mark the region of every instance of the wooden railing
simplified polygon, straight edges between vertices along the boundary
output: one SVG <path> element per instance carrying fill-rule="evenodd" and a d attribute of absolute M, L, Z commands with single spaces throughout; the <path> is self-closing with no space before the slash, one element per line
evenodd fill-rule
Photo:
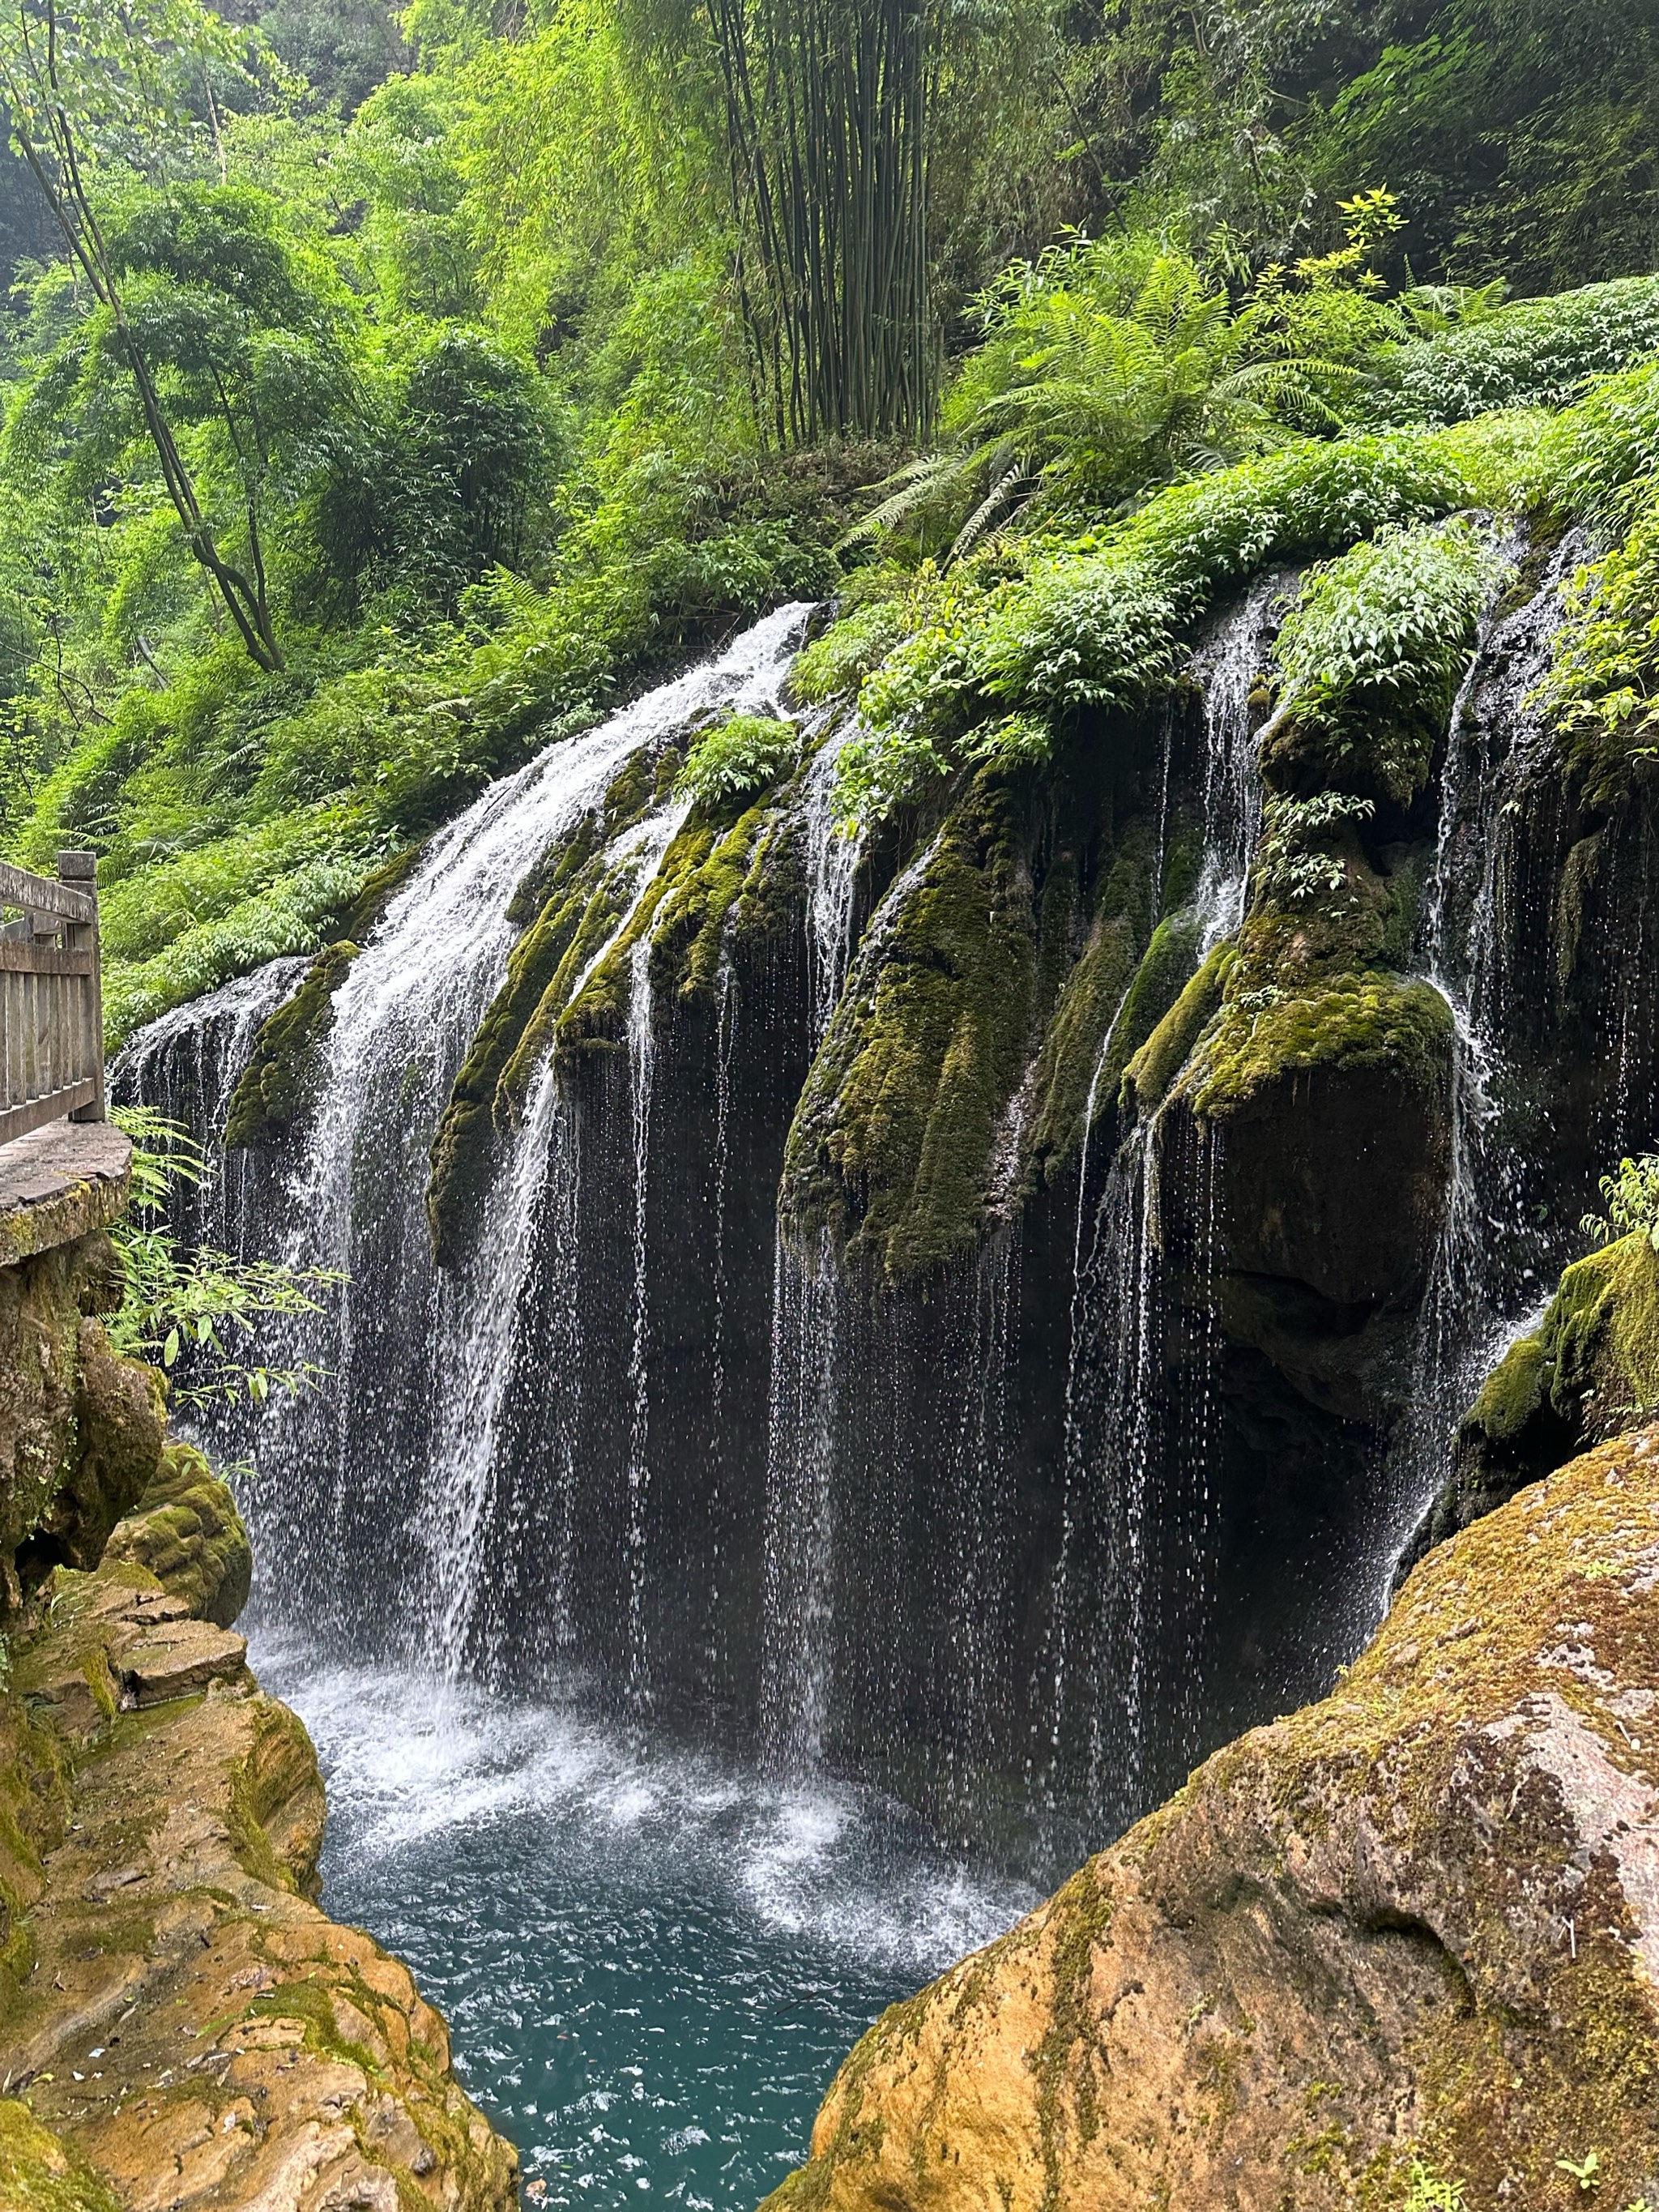
<path fill-rule="evenodd" d="M 0 862 L 0 908 L 17 916 L 0 927 L 0 1145 L 66 1115 L 81 1121 L 105 1119 L 104 1059 L 95 857 L 90 853 L 59 853 L 56 880 Z"/>

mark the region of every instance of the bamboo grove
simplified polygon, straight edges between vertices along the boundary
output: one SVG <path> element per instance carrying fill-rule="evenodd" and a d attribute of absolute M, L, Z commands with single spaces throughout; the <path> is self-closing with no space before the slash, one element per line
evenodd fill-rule
<path fill-rule="evenodd" d="M 724 96 L 744 312 L 778 442 L 813 443 L 826 436 L 919 436 L 930 419 L 933 372 L 927 273 L 927 198 L 931 57 L 928 17 L 923 0 L 708 0 Z"/>

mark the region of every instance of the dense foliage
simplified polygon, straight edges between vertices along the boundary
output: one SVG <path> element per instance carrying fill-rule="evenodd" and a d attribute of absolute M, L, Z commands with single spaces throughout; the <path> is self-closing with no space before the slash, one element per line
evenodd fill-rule
<path fill-rule="evenodd" d="M 0 173 L 0 239 L 15 283 L 0 339 L 0 836 L 27 860 L 70 842 L 100 851 L 112 1034 L 263 959 L 322 942 L 372 872 L 498 773 L 781 597 L 842 595 L 842 617 L 802 661 L 803 698 L 858 701 L 866 727 L 843 753 L 844 811 L 879 810 L 988 759 L 1034 760 L 1173 679 L 1191 621 L 1265 562 L 1332 562 L 1291 625 L 1285 688 L 1335 726 L 1345 662 L 1320 656 L 1352 592 L 1425 651 L 1423 701 L 1455 679 L 1481 584 L 1482 533 L 1448 517 L 1522 504 L 1589 531 L 1553 697 L 1563 726 L 1615 765 L 1651 741 L 1656 697 L 1653 392 L 1638 365 L 1659 348 L 1654 21 L 1637 0 L 1571 0 L 1553 9 L 1221 4 L 1201 17 L 1166 0 L 1091 13 L 1029 0 L 947 14 L 838 0 L 802 12 L 762 0 L 419 0 L 395 22 L 372 0 L 276 0 L 252 26 L 182 0 L 3 0 L 0 59 L 18 154 Z M 735 804 L 786 769 L 793 739 L 732 726 L 687 768 L 689 796 Z"/>

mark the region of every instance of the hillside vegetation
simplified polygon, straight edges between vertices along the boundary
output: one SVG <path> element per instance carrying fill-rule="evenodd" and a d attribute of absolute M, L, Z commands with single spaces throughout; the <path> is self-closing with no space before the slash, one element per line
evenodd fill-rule
<path fill-rule="evenodd" d="M 1659 565 L 1650 480 L 1659 456 L 1657 27 L 1638 0 L 1490 4 L 1074 8 L 1035 0 L 923 17 L 873 0 L 708 0 L 416 1 L 405 15 L 279 0 L 254 24 L 223 22 L 189 0 L 4 0 L 0 73 L 17 148 L 0 181 L 0 247 L 11 259 L 0 468 L 0 836 L 37 866 L 64 842 L 95 847 L 104 887 L 111 1036 L 264 959 L 326 942 L 373 874 L 498 773 L 786 598 L 840 598 L 842 617 L 800 670 L 803 698 L 858 701 L 867 732 L 843 757 L 843 811 L 869 816 L 987 760 L 1044 756 L 1089 708 L 1146 696 L 1172 678 L 1180 634 L 1214 596 L 1267 560 L 1334 557 L 1383 532 L 1387 557 L 1344 568 L 1309 606 L 1285 676 L 1331 722 L 1417 663 L 1422 639 L 1467 634 L 1482 592 L 1479 550 L 1455 515 L 1510 507 L 1591 532 L 1556 678 L 1559 717 L 1613 772 L 1650 732 Z"/>

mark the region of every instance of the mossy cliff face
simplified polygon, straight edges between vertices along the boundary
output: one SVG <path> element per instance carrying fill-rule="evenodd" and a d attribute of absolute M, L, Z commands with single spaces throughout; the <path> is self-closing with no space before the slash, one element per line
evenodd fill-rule
<path fill-rule="evenodd" d="M 176 1441 L 162 1449 L 155 1474 L 133 1511 L 118 1525 L 103 1553 L 106 1562 L 139 1565 L 155 1574 L 173 1594 L 183 1599 L 194 1616 L 228 1629 L 240 1615 L 250 1593 L 252 1565 L 252 1547 L 233 1495 L 198 1451 Z"/>
<path fill-rule="evenodd" d="M 786 1157 L 784 1200 L 798 1236 L 810 1240 L 826 1229 L 851 1261 L 869 1261 L 889 1276 L 908 1277 L 970 1249 L 981 1230 L 986 1172 L 996 1126 L 1019 1078 L 1032 1025 L 1042 906 L 1020 837 L 1021 792 L 987 774 L 951 816 L 876 920 L 799 1100 Z"/>
<path fill-rule="evenodd" d="M 1659 1802 L 1647 1744 L 1659 1703 L 1659 1430 L 1601 1447 L 1456 1537 L 1416 1569 L 1379 1637 L 1327 1701 L 1239 1740 L 1011 1934 L 881 2020 L 844 2064 L 816 2123 L 811 2161 L 768 2201 L 772 2212 L 1104 2212 L 1163 2205 L 1190 2212 L 1352 2212 L 1405 2204 L 1415 2166 L 1462 2190 L 1468 2212 L 1562 2212 L 1585 2201 L 1575 2166 L 1620 2209 L 1659 2192 L 1659 1905 L 1652 1843 Z"/>
<path fill-rule="evenodd" d="M 1113 1118 L 1121 1071 L 1185 984 L 1194 963 L 1198 931 L 1181 908 L 1192 887 L 1192 842 L 1159 825 L 1158 803 L 1144 791 L 1145 730 L 1103 749 L 1080 749 L 1049 772 L 981 770 L 898 873 L 860 944 L 848 986 L 800 1092 L 787 1149 L 780 1206 L 793 1236 L 808 1245 L 825 1235 L 846 1261 L 892 1286 L 923 1279 L 975 1251 L 988 1225 L 1071 1169 L 1091 1124 Z"/>
<path fill-rule="evenodd" d="M 1211 1255 L 1214 1279 L 1194 1290 L 1214 1301 L 1228 1346 L 1261 1358 L 1277 1379 L 1249 1385 L 1281 1404 L 1285 1389 L 1318 1413 L 1384 1431 L 1400 1411 L 1408 1372 L 1405 1346 L 1441 1222 L 1449 1161 L 1453 1018 L 1439 992 L 1409 975 L 1423 855 L 1410 842 L 1380 842 L 1374 799 L 1329 787 L 1304 796 L 1286 779 L 1310 775 L 1318 754 L 1269 743 L 1261 756 L 1267 792 L 1263 836 L 1251 872 L 1247 917 L 1237 938 L 1217 947 L 1125 1069 L 1121 1098 L 1126 1120 L 1151 1126 L 1163 1189 L 1208 1212 L 1204 1221 L 1160 1220 L 1159 1237 Z M 1195 1194 L 1190 1168 L 1206 1162 Z"/>
<path fill-rule="evenodd" d="M 459 1072 L 433 1144 L 427 1204 L 439 1264 L 452 1265 L 465 1252 L 498 1158 L 500 1141 L 521 1121 L 537 1075 L 551 1057 L 563 1082 L 617 1050 L 625 1029 L 636 951 L 646 945 L 649 989 L 684 1008 L 711 1005 L 723 963 L 749 960 L 800 923 L 804 891 L 794 785 L 744 807 L 692 808 L 654 867 L 641 860 L 629 835 L 670 803 L 681 756 L 672 747 L 657 755 L 635 754 L 617 774 L 602 804 L 557 841 L 516 896 L 512 916 L 526 925 L 509 958 L 507 975 Z"/>
<path fill-rule="evenodd" d="M 1522 1487 L 1563 1464 L 1588 1444 L 1631 1428 L 1659 1408 L 1659 1255 L 1647 1237 L 1632 1234 L 1568 1267 L 1538 1328 L 1517 1339 L 1492 1373 L 1459 1426 L 1449 1480 L 1413 1546 L 1413 1557 L 1498 1506 Z"/>

